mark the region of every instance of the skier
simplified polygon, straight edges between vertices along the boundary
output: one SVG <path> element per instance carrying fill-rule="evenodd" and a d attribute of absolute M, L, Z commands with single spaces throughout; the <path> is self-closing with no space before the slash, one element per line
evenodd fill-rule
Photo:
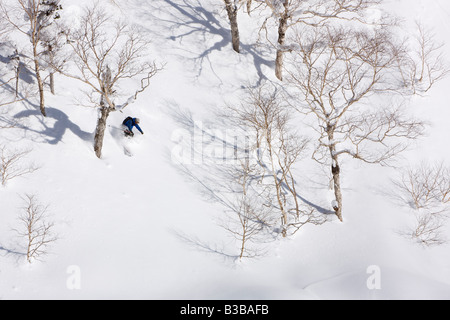
<path fill-rule="evenodd" d="M 140 134 L 144 134 L 144 133 L 140 127 L 139 124 L 141 119 L 137 118 L 128 117 L 123 121 L 122 125 L 124 126 L 124 130 L 125 136 L 129 136 L 133 137 L 134 135 L 133 131 L 133 127 L 135 127 L 142 133 Z"/>

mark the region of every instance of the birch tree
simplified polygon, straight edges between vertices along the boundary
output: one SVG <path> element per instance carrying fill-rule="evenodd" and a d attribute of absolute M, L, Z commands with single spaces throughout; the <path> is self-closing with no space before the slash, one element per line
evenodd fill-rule
<path fill-rule="evenodd" d="M 177 168 L 199 188 L 200 194 L 207 200 L 224 207 L 224 214 L 220 224 L 239 242 L 239 259 L 258 256 L 263 253 L 263 244 L 284 237 L 290 237 L 307 224 L 321 224 L 326 222 L 327 216 L 302 198 L 302 191 L 297 182 L 303 177 L 297 172 L 307 151 L 309 140 L 298 132 L 294 125 L 293 114 L 287 103 L 273 87 L 265 84 L 260 87 L 248 89 L 248 94 L 242 97 L 239 102 L 222 107 L 215 116 L 221 120 L 204 126 L 193 120 L 191 113 L 175 109 L 174 118 L 184 129 L 173 136 L 178 145 L 176 153 L 182 155 L 171 159 L 177 163 Z M 197 141 L 194 147 L 191 141 Z"/>
<path fill-rule="evenodd" d="M 443 162 L 431 164 L 423 161 L 421 164 L 415 167 L 411 167 L 401 170 L 401 174 L 399 178 L 392 181 L 401 194 L 401 199 L 415 209 L 432 209 L 433 213 L 440 211 L 435 209 L 442 205 L 450 205 L 450 167 L 446 167 Z"/>
<path fill-rule="evenodd" d="M 98 4 L 92 7 L 86 8 L 80 22 L 80 28 L 67 32 L 67 40 L 71 49 L 72 57 L 65 59 L 74 61 L 76 71 L 71 72 L 67 67 L 54 66 L 55 70 L 69 77 L 80 81 L 91 89 L 89 99 L 99 111 L 94 141 L 94 150 L 98 158 L 101 158 L 105 131 L 110 113 L 124 108 L 135 100 L 139 94 L 149 87 L 151 78 L 155 75 L 158 70 L 155 63 L 145 62 L 146 50 L 148 42 L 140 32 L 135 28 L 110 16 Z M 134 92 L 121 92 L 121 84 L 126 81 L 135 79 L 141 77 L 140 87 Z M 115 98 L 131 95 L 120 104 L 116 104 Z"/>
<path fill-rule="evenodd" d="M 238 13 L 241 6 L 245 5 L 249 13 L 251 9 L 252 0 L 223 0 L 225 4 L 225 9 L 226 9 L 230 24 L 233 50 L 240 54 L 240 38 L 238 20 Z"/>
<path fill-rule="evenodd" d="M 443 49 L 444 44 L 437 41 L 434 32 L 416 20 L 416 32 L 410 37 L 414 40 L 410 42 L 405 59 L 398 61 L 398 65 L 404 86 L 410 88 L 412 94 L 417 94 L 421 95 L 426 93 L 432 88 L 434 84 L 447 76 L 450 72 L 448 62 L 444 58 Z"/>
<path fill-rule="evenodd" d="M 28 194 L 23 197 L 24 205 L 22 212 L 19 216 L 20 226 L 16 231 L 20 237 L 26 238 L 26 257 L 28 262 L 31 263 L 35 260 L 39 260 L 41 256 L 48 254 L 50 245 L 57 241 L 57 236 L 54 232 L 54 223 L 49 220 L 48 207 L 39 203 L 36 195 L 28 195 Z"/>
<path fill-rule="evenodd" d="M 339 219 L 343 220 L 343 201 L 341 183 L 341 157 L 346 155 L 365 162 L 387 165 L 391 159 L 406 148 L 408 140 L 417 139 L 423 132 L 424 122 L 411 118 L 400 106 L 391 105 L 393 95 L 407 91 L 398 68 L 398 62 L 406 58 L 405 47 L 393 38 L 388 28 L 380 28 L 368 31 L 358 31 L 346 28 L 329 26 L 325 28 L 311 28 L 297 35 L 294 66 L 289 73 L 289 82 L 293 84 L 300 94 L 296 107 L 299 111 L 311 115 L 316 122 L 313 126 L 318 134 L 318 138 L 313 158 L 322 163 L 330 166 L 335 197 L 334 208 Z M 383 97 L 389 97 L 389 104 L 384 105 Z"/>
<path fill-rule="evenodd" d="M 277 42 L 272 45 L 276 48 L 275 73 L 277 78 L 282 81 L 283 75 L 284 53 L 291 51 L 291 46 L 286 43 L 288 31 L 296 25 L 311 26 L 317 27 L 322 26 L 333 19 L 337 20 L 356 21 L 362 23 L 369 23 L 363 13 L 368 9 L 376 6 L 382 2 L 382 0 L 316 0 L 312 1 L 304 0 L 255 0 L 255 2 L 264 3 L 267 8 L 269 8 L 272 14 L 266 21 L 261 29 L 267 29 L 267 20 L 270 19 L 275 19 L 277 24 Z"/>
<path fill-rule="evenodd" d="M 34 69 L 39 93 L 39 107 L 43 116 L 46 116 L 45 105 L 44 82 L 41 74 L 42 68 L 41 55 L 42 57 L 41 42 L 44 29 L 50 25 L 57 16 L 55 13 L 59 7 L 59 0 L 49 0 L 45 1 L 39 0 L 16 0 L 14 6 L 6 5 L 4 0 L 0 1 L 0 7 L 5 18 L 15 29 L 29 38 L 31 46 L 31 52 L 30 59 Z"/>
<path fill-rule="evenodd" d="M 260 243 L 265 241 L 264 237 L 268 228 L 272 228 L 277 219 L 273 220 L 273 209 L 264 201 L 260 201 L 266 196 L 270 196 L 266 190 L 255 190 L 253 182 L 255 178 L 261 173 L 257 165 L 253 164 L 248 158 L 242 158 L 237 165 L 232 167 L 227 170 L 227 179 L 229 177 L 230 189 L 233 190 L 234 195 L 228 203 L 228 218 L 222 225 L 239 243 L 239 259 L 255 257 L 259 255 L 261 251 L 257 248 Z"/>
<path fill-rule="evenodd" d="M 325 222 L 315 210 L 300 201 L 296 182 L 295 169 L 304 155 L 308 145 L 309 140 L 298 133 L 292 126 L 292 116 L 288 107 L 280 98 L 279 94 L 266 86 L 255 89 L 249 89 L 249 98 L 238 106 L 230 106 L 227 118 L 231 120 L 235 125 L 246 130 L 253 139 L 251 148 L 256 151 L 256 159 L 253 159 L 252 176 L 246 180 L 251 182 L 246 186 L 245 193 L 246 197 L 254 200 L 258 198 L 261 207 L 270 208 L 270 214 L 266 214 L 265 222 L 273 229 L 277 228 L 283 237 L 292 235 L 307 223 L 319 224 Z M 264 212 L 259 209 L 253 211 Z M 247 164 L 245 168 L 251 168 Z M 254 196 L 249 196 L 252 192 Z"/>
<path fill-rule="evenodd" d="M 4 145 L 0 145 L 0 182 L 2 186 L 6 186 L 9 181 L 15 178 L 23 176 L 34 172 L 40 168 L 34 164 L 24 164 L 24 161 L 29 154 L 30 154 L 31 150 L 19 150 L 15 149 L 11 150 Z"/>
<path fill-rule="evenodd" d="M 418 242 L 423 245 L 430 246 L 439 245 L 446 242 L 444 228 L 448 221 L 450 209 L 450 167 L 445 165 L 444 162 L 429 163 L 424 161 L 415 166 L 401 169 L 398 177 L 392 180 L 396 189 L 389 191 L 402 205 L 406 204 L 413 209 L 415 220 L 415 225 L 409 227 L 407 232 L 404 235 Z"/>
<path fill-rule="evenodd" d="M 226 9 L 230 23 L 231 31 L 232 42 L 233 50 L 237 52 L 238 53 L 240 53 L 240 40 L 238 23 L 237 19 L 238 9 L 238 5 L 237 1 L 233 0 L 224 0 Z"/>

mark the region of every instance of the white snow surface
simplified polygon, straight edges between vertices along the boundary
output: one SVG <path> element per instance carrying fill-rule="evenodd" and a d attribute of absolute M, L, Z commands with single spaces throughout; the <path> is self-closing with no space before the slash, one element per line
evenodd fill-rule
<path fill-rule="evenodd" d="M 0 299 L 450 299 L 450 244 L 425 248 L 400 235 L 414 220 L 410 209 L 393 204 L 387 192 L 397 169 L 364 165 L 349 159 L 343 165 L 344 223 L 334 220 L 319 226 L 308 225 L 292 237 L 267 243 L 265 254 L 255 259 L 235 260 L 240 245 L 218 224 L 224 209 L 218 204 L 205 201 L 196 186 L 180 172 L 170 156 L 174 147 L 173 134 L 183 128 L 181 114 L 191 114 L 195 121 L 213 122 L 211 114 L 226 103 L 236 101 L 243 95 L 243 87 L 264 77 L 274 82 L 274 52 L 259 52 L 256 46 L 257 28 L 254 18 L 240 13 L 242 54 L 232 52 L 226 13 L 221 3 L 214 0 L 128 0 L 114 1 L 101 0 L 114 13 L 143 27 L 151 40 L 152 60 L 166 65 L 153 79 L 150 87 L 122 112 L 111 113 L 101 161 L 94 156 L 92 143 L 98 111 L 77 105 L 82 85 L 57 75 L 57 95 L 46 94 L 48 117 L 44 119 L 31 104 L 18 104 L 8 109 L 6 116 L 14 115 L 25 123 L 23 128 L 1 129 L 0 143 L 11 147 L 32 149 L 28 160 L 42 166 L 36 173 L 12 180 L 6 187 L 0 187 Z M 450 157 L 448 120 L 450 116 L 448 93 L 450 78 L 446 78 L 425 96 L 411 100 L 411 110 L 430 123 L 426 137 L 421 138 L 400 160 L 402 166 L 412 165 L 423 160 L 444 160 L 448 164 Z M 17 217 L 23 205 L 20 194 L 37 194 L 40 201 L 48 205 L 59 237 L 43 260 L 29 264 L 24 257 L 23 240 L 12 230 L 18 227 Z M 433 28 L 441 41 L 447 41 L 450 33 L 450 2 L 446 0 L 397 0 L 386 3 L 390 9 L 404 17 L 407 25 L 412 25 L 416 19 Z M 299 186 L 311 203 L 328 207 L 332 200 L 323 171 L 315 162 L 307 160 Z M 126 156 L 114 130 L 127 115 L 139 116 L 144 135 L 136 131 L 136 140 L 127 143 L 134 156 Z M 62 19 L 66 16 L 74 23 L 82 5 L 90 2 L 63 0 Z M 380 272 L 380 287 L 372 289 L 368 285 L 374 265 Z M 79 288 L 70 286 L 74 270 L 79 271 Z M 446 45 L 446 56 L 450 58 L 450 46 Z M 37 101 L 30 98 L 30 103 L 36 106 Z M 448 224 L 445 233 L 450 236 Z"/>

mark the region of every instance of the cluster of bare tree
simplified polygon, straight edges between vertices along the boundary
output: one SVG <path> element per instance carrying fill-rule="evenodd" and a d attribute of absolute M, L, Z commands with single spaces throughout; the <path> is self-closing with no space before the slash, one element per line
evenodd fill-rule
<path fill-rule="evenodd" d="M 416 36 L 399 37 L 397 18 L 383 14 L 376 20 L 372 20 L 366 13 L 368 9 L 375 8 L 381 4 L 382 0 L 352 1 L 255 0 L 255 1 L 234 1 L 235 14 L 244 3 L 248 11 L 254 3 L 259 8 L 269 9 L 272 13 L 261 28 L 268 33 L 267 21 L 273 18 L 277 19 L 278 25 L 276 68 L 276 75 L 291 94 L 287 99 L 291 102 L 289 111 L 296 110 L 312 120 L 308 123 L 317 133 L 312 158 L 329 167 L 335 198 L 332 205 L 339 219 L 343 221 L 343 198 L 341 184 L 341 157 L 346 156 L 368 163 L 387 165 L 401 152 L 406 149 L 410 141 L 419 138 L 425 130 L 425 123 L 410 114 L 404 104 L 405 97 L 426 92 L 437 82 L 448 74 L 449 69 L 442 56 L 441 45 L 435 39 L 433 34 L 418 23 Z M 247 109 L 242 106 L 234 109 L 235 116 L 251 119 L 254 123 L 258 117 L 244 114 Z M 280 177 L 274 176 L 283 186 L 285 192 L 292 189 L 284 178 L 295 180 L 286 173 Z M 278 200 L 278 207 L 283 213 L 283 202 Z M 288 60 L 284 63 L 286 51 L 290 53 Z M 288 146 L 290 137 L 282 141 Z M 286 40 L 288 29 L 290 31 L 288 44 Z"/>
<path fill-rule="evenodd" d="M 45 99 L 47 84 L 52 94 L 56 94 L 54 77 L 56 73 L 78 80 L 92 90 L 87 95 L 92 107 L 98 108 L 100 116 L 97 121 L 94 145 L 95 154 L 100 158 L 108 116 L 111 112 L 121 110 L 138 98 L 136 97 L 150 86 L 150 80 L 159 70 L 153 62 L 144 62 L 142 58 L 147 57 L 146 51 L 148 43 L 144 34 L 134 27 L 121 21 L 117 18 L 109 15 L 97 4 L 85 8 L 78 27 L 68 26 L 61 18 L 62 7 L 59 0 L 0 0 L 0 45 L 11 50 L 11 55 L 2 61 L 6 67 L 1 69 L 1 78 L 0 87 L 2 98 L 0 108 L 36 96 L 27 85 L 21 85 L 21 74 L 24 69 L 31 70 L 36 84 L 39 98 L 39 108 L 43 117 L 47 117 Z M 48 247 L 57 239 L 53 231 L 55 225 L 48 220 L 47 207 L 40 204 L 36 195 L 24 195 L 23 200 L 25 205 L 19 218 L 20 226 L 16 231 L 21 238 L 26 239 L 26 258 L 30 263 L 48 252 Z M 7 145 L 0 145 L 0 183 L 4 186 L 13 179 L 32 173 L 38 169 L 37 165 L 26 163 L 26 157 L 32 151 L 13 149 Z M 121 85 L 125 80 L 140 80 L 138 87 L 132 92 L 123 92 Z M 0 126 L 1 129 L 15 128 L 14 120 Z M 114 101 L 119 98 L 125 99 L 120 105 Z M 44 71 L 48 72 L 48 77 L 43 76 Z"/>
<path fill-rule="evenodd" d="M 25 205 L 20 212 L 18 219 L 19 223 L 18 228 L 14 230 L 19 237 L 25 244 L 25 255 L 28 262 L 31 263 L 35 260 L 39 260 L 43 256 L 49 253 L 49 246 L 57 239 L 54 233 L 54 224 L 48 220 L 47 206 L 40 205 L 36 195 L 30 195 L 26 194 L 22 199 Z M 26 159 L 31 151 L 30 149 L 22 150 L 12 150 L 4 145 L 0 145 L 0 183 L 4 188 L 12 180 L 32 173 L 40 168 L 36 164 L 27 162 Z"/>
<path fill-rule="evenodd" d="M 57 239 L 54 233 L 54 224 L 48 220 L 47 207 L 40 204 L 36 195 L 26 194 L 22 198 L 25 205 L 21 210 L 18 217 L 18 227 L 14 230 L 20 239 L 24 244 L 24 255 L 30 264 L 35 260 L 39 260 L 43 256 L 49 253 L 49 246 Z M 41 168 L 34 163 L 27 161 L 27 158 L 32 151 L 31 149 L 24 149 L 12 148 L 8 145 L 0 144 L 0 184 L 5 188 L 13 180 L 31 174 Z M 0 129 L 5 129 L 14 128 L 14 124 L 6 126 L 0 126 Z"/>
<path fill-rule="evenodd" d="M 222 120 L 223 130 L 217 128 L 218 123 L 213 124 L 217 129 L 212 130 L 200 127 L 189 116 L 178 112 L 177 117 L 180 123 L 200 136 L 193 139 L 199 141 L 193 149 L 188 135 L 183 141 L 189 145 L 185 147 L 200 155 L 193 155 L 201 166 L 187 166 L 180 160 L 179 167 L 183 173 L 195 182 L 207 199 L 223 206 L 225 214 L 220 223 L 239 243 L 239 258 L 254 257 L 261 253 L 263 244 L 278 238 L 292 236 L 301 228 L 308 224 L 321 224 L 327 221 L 327 216 L 302 199 L 302 191 L 298 190 L 298 170 L 302 160 L 307 154 L 310 140 L 295 130 L 292 110 L 287 102 L 283 100 L 276 88 L 267 83 L 257 88 L 249 88 L 239 104 L 229 104 L 219 111 L 218 118 Z M 199 143 L 204 143 L 206 147 L 200 147 Z"/>
<path fill-rule="evenodd" d="M 31 163 L 25 163 L 26 157 L 32 150 L 11 150 L 4 145 L 0 145 L 0 182 L 2 186 L 6 186 L 8 182 L 15 178 L 23 176 L 32 173 L 40 168 L 36 165 Z"/>
<path fill-rule="evenodd" d="M 136 28 L 108 14 L 97 4 L 85 8 L 78 27 L 74 28 L 61 21 L 57 23 L 61 16 L 59 12 L 62 8 L 58 0 L 24 0 L 10 1 L 0 0 L 2 28 L 1 35 L 6 36 L 11 33 L 18 32 L 29 38 L 30 48 L 18 48 L 17 43 L 13 43 L 16 53 L 10 57 L 11 63 L 15 65 L 16 99 L 10 100 L 15 103 L 20 94 L 18 85 L 21 68 L 25 65 L 30 65 L 33 69 L 38 88 L 41 114 L 46 117 L 45 102 L 45 82 L 47 78 L 43 78 L 41 74 L 44 69 L 48 70 L 50 91 L 55 94 L 54 79 L 54 74 L 58 73 L 80 81 L 92 90 L 88 95 L 92 107 L 98 108 L 100 115 L 98 119 L 95 135 L 94 148 L 96 154 L 100 159 L 105 130 L 110 112 L 122 109 L 135 100 L 139 94 L 149 87 L 149 81 L 159 70 L 154 62 L 144 62 L 142 58 L 147 57 L 148 42 L 145 35 Z M 141 79 L 140 86 L 133 92 L 122 92 L 119 86 L 126 80 Z M 127 96 L 121 104 L 116 103 L 115 98 Z"/>
<path fill-rule="evenodd" d="M 55 19 L 59 18 L 58 10 L 60 10 L 59 0 L 49 0 L 45 1 L 35 0 L 18 0 L 13 3 L 0 2 L 2 17 L 15 30 L 29 38 L 30 47 L 21 49 L 20 53 L 16 47 L 17 54 L 12 59 L 26 58 L 33 67 L 35 73 L 39 94 L 39 106 L 42 114 L 46 117 L 45 105 L 44 84 L 44 80 L 41 75 L 44 56 L 52 58 L 55 54 L 54 38 L 48 30 L 52 25 Z M 20 72 L 20 63 L 16 70 L 16 82 L 17 84 Z M 52 92 L 54 92 L 53 81 L 53 77 L 51 77 L 52 81 Z M 16 96 L 18 94 L 16 85 Z"/>
<path fill-rule="evenodd" d="M 425 209 L 435 207 L 440 204 L 450 203 L 450 168 L 446 167 L 443 162 L 434 164 L 422 163 L 418 167 L 404 169 L 400 178 L 394 181 L 394 183 L 401 192 L 403 196 L 404 201 L 408 203 L 415 209 Z"/>
<path fill-rule="evenodd" d="M 445 166 L 444 162 L 434 163 L 423 162 L 418 165 L 401 170 L 400 176 L 393 180 L 393 184 L 395 188 L 394 194 L 401 204 L 408 204 L 414 211 L 416 223 L 406 235 L 424 245 L 428 246 L 442 244 L 447 240 L 444 235 L 442 230 L 448 220 L 450 213 L 450 168 Z"/>
<path fill-rule="evenodd" d="M 54 223 L 49 220 L 48 211 L 48 206 L 41 205 L 36 195 L 27 194 L 21 198 L 25 204 L 18 216 L 18 228 L 14 230 L 19 238 L 25 243 L 25 255 L 28 262 L 31 263 L 35 260 L 39 260 L 43 256 L 49 253 L 49 248 L 51 244 L 57 240 L 54 230 Z M 26 157 L 32 150 L 11 150 L 2 145 L 0 147 L 0 182 L 4 188 L 12 180 L 32 173 L 39 169 L 37 165 L 26 162 Z"/>
<path fill-rule="evenodd" d="M 418 138 L 422 134 L 425 125 L 422 121 L 413 119 L 401 106 L 396 106 L 394 100 L 383 101 L 382 96 L 391 97 L 408 89 L 400 79 L 402 69 L 398 68 L 399 61 L 406 58 L 406 49 L 401 46 L 387 28 L 378 28 L 374 30 L 362 31 L 340 27 L 327 26 L 323 28 L 304 29 L 298 32 L 296 40 L 297 48 L 293 54 L 292 69 L 288 69 L 289 78 L 288 82 L 294 86 L 299 94 L 295 107 L 299 111 L 312 116 L 315 121 L 314 129 L 318 132 L 318 140 L 313 156 L 317 161 L 330 166 L 337 205 L 335 209 L 338 217 L 342 220 L 342 203 L 340 158 L 345 155 L 369 163 L 388 164 L 389 160 L 405 149 L 409 140 Z"/>
<path fill-rule="evenodd" d="M 63 66 L 53 65 L 55 70 L 66 76 L 80 81 L 88 86 L 91 90 L 89 97 L 93 105 L 99 108 L 100 114 L 98 120 L 95 134 L 94 147 L 97 157 L 101 157 L 104 134 L 107 124 L 107 119 L 110 113 L 124 108 L 131 102 L 136 99 L 138 94 L 147 89 L 150 83 L 150 78 L 154 76 L 158 70 L 155 63 L 143 62 L 142 58 L 146 56 L 148 42 L 143 34 L 136 28 L 116 19 L 97 6 L 86 9 L 82 17 L 79 29 L 66 31 L 67 42 L 71 49 L 69 57 L 75 62 L 78 72 L 74 73 Z M 115 103 L 114 97 L 126 94 L 117 92 L 121 83 L 127 79 L 132 79 L 141 76 L 141 86 L 129 98 L 119 105 Z"/>
<path fill-rule="evenodd" d="M 307 223 L 320 224 L 327 220 L 324 214 L 333 211 L 305 202 L 297 181 L 302 178 L 298 173 L 304 157 L 308 155 L 327 168 L 335 198 L 330 205 L 339 219 L 343 222 L 342 158 L 346 156 L 370 164 L 389 165 L 415 140 L 422 136 L 426 127 L 426 122 L 414 118 L 407 106 L 407 98 L 417 94 L 424 94 L 438 81 L 447 75 L 449 70 L 442 56 L 441 46 L 431 32 L 418 23 L 416 36 L 406 35 L 401 32 L 396 18 L 382 12 L 382 0 L 338 0 L 334 1 L 276 0 L 224 0 L 226 11 L 230 20 L 233 50 L 240 52 L 239 42 L 238 13 L 243 7 L 249 14 L 258 10 L 270 13 L 258 30 L 276 50 L 275 75 L 281 82 L 277 91 L 266 84 L 247 90 L 248 97 L 237 104 L 227 106 L 225 114 L 221 114 L 219 118 L 226 122 L 226 127 L 241 130 L 246 138 L 245 147 L 237 146 L 234 139 L 219 138 L 213 133 L 208 134 L 212 140 L 225 146 L 236 161 L 207 165 L 203 154 L 201 173 L 187 166 L 182 170 L 202 187 L 202 192 L 215 202 L 223 205 L 229 214 L 222 224 L 240 243 L 239 258 L 253 256 L 258 253 L 258 245 L 272 235 L 290 236 Z M 414 233 L 430 242 L 437 230 L 435 221 L 426 216 L 419 220 Z M 312 128 L 316 135 L 306 137 L 298 134 L 307 126 Z M 377 17 L 370 16 L 376 11 Z"/>
<path fill-rule="evenodd" d="M 441 53 L 441 46 L 430 31 L 418 23 L 416 36 L 399 39 L 396 19 L 381 12 L 382 0 L 223 0 L 230 21 L 233 50 L 240 52 L 238 13 L 242 7 L 249 13 L 259 10 L 269 14 L 259 28 L 276 53 L 275 62 L 275 75 L 281 81 L 287 94 L 281 97 L 279 93 L 265 86 L 248 90 L 248 99 L 238 105 L 227 107 L 228 126 L 242 129 L 251 140 L 243 150 L 230 143 L 237 161 L 220 169 L 225 182 L 220 192 L 210 192 L 214 198 L 225 205 L 234 217 L 226 227 L 241 241 L 240 257 L 248 255 L 248 244 L 270 230 L 287 237 L 307 223 L 321 223 L 325 220 L 316 210 L 302 201 L 296 183 L 296 169 L 312 145 L 311 157 L 328 168 L 335 197 L 332 206 L 338 218 L 343 221 L 342 157 L 346 156 L 369 163 L 388 165 L 395 156 L 406 149 L 409 141 L 419 138 L 424 131 L 425 123 L 412 117 L 398 98 L 426 92 L 449 72 Z M 13 45 L 14 52 L 9 59 L 15 75 L 4 74 L 0 88 L 15 81 L 15 96 L 0 105 L 16 101 L 23 96 L 19 85 L 21 68 L 26 65 L 33 69 L 38 88 L 41 114 L 45 116 L 45 79 L 40 75 L 43 70 L 49 71 L 50 92 L 54 93 L 54 73 L 76 80 L 90 90 L 87 94 L 90 105 L 99 111 L 94 141 L 96 157 L 101 157 L 105 130 L 110 113 L 123 109 L 149 87 L 151 78 L 160 70 L 155 63 L 147 60 L 148 40 L 140 30 L 108 14 L 97 3 L 84 9 L 77 26 L 68 26 L 61 20 L 59 0 L 1 0 L 0 38 L 14 32 L 28 38 L 29 48 L 23 48 Z M 296 120 L 295 114 L 305 116 L 317 136 L 305 138 L 297 133 L 302 123 Z M 140 79 L 140 86 L 131 92 L 124 92 L 122 83 Z M 417 206 L 428 198 L 436 199 L 438 193 L 434 191 L 417 199 Z M 375 20 L 370 14 L 375 10 L 381 14 Z M 448 191 L 442 199 L 448 202 Z"/>
<path fill-rule="evenodd" d="M 237 19 L 240 8 L 245 8 L 248 14 L 254 11 L 266 12 L 267 17 L 260 27 L 260 32 L 264 33 L 268 42 L 276 49 L 275 70 L 276 77 L 280 80 L 283 80 L 284 53 L 292 51 L 291 45 L 287 43 L 288 31 L 295 30 L 297 25 L 318 28 L 328 25 L 333 20 L 349 21 L 348 22 L 354 21 L 365 24 L 370 24 L 368 13 L 368 9 L 376 8 L 383 0 L 336 0 L 328 1 L 318 0 L 314 1 L 296 0 L 224 0 L 227 13 L 230 21 L 233 49 L 239 53 L 240 38 L 239 35 L 239 27 Z M 269 25 L 271 21 L 274 21 L 274 28 L 276 31 L 276 36 L 272 37 Z M 380 17 L 376 24 L 382 24 L 388 23 L 386 17 Z"/>
<path fill-rule="evenodd" d="M 293 129 L 292 123 L 293 117 L 287 105 L 282 102 L 277 91 L 266 86 L 248 90 L 248 98 L 238 105 L 228 107 L 227 114 L 230 124 L 243 130 L 249 139 L 246 149 L 241 150 L 238 165 L 233 168 L 235 170 L 234 179 L 239 194 L 235 207 L 236 220 L 240 222 L 240 227 L 241 252 L 242 258 L 245 241 L 259 233 L 255 231 L 261 231 L 263 226 L 271 230 L 275 230 L 284 237 L 294 234 L 303 226 L 308 223 L 317 224 L 325 223 L 326 219 L 313 208 L 301 200 L 297 185 L 295 173 L 299 163 L 306 153 L 309 140 Z"/>

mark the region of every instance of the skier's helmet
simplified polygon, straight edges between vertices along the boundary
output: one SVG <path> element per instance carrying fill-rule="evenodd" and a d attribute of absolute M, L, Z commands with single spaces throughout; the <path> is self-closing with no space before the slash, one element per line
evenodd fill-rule
<path fill-rule="evenodd" d="M 137 117 L 135 121 L 138 125 L 140 123 L 140 119 L 138 118 Z"/>

